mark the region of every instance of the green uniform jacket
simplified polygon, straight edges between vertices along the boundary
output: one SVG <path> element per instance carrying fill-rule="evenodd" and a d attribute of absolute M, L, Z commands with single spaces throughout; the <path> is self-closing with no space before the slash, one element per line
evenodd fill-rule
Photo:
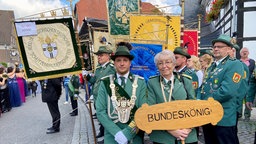
<path fill-rule="evenodd" d="M 96 102 L 98 94 L 98 89 L 100 82 L 100 80 L 101 78 L 111 74 L 114 74 L 115 73 L 115 69 L 114 65 L 110 62 L 108 63 L 104 66 L 103 67 L 99 66 L 96 68 L 94 76 L 92 77 L 89 75 L 87 75 L 87 80 L 93 85 L 92 92 L 94 98 L 94 102 Z"/>
<path fill-rule="evenodd" d="M 224 115 L 222 119 L 216 124 L 219 126 L 235 126 L 236 124 L 237 110 L 236 112 L 237 106 L 237 96 L 233 93 L 237 92 L 238 88 L 240 87 L 241 81 L 244 71 L 242 63 L 233 58 L 229 58 L 229 56 L 227 56 L 214 70 L 214 64 L 213 64 L 207 69 L 206 74 L 201 87 L 200 88 L 198 93 L 198 97 L 202 100 L 206 100 L 210 97 L 212 97 L 219 102 L 222 106 L 224 110 Z"/>
<path fill-rule="evenodd" d="M 183 76 L 183 83 L 182 81 L 180 77 L 181 76 L 174 73 L 175 76 L 174 81 L 174 86 L 172 96 L 172 101 L 177 100 L 195 99 L 195 95 L 194 90 L 192 85 L 192 81 L 190 78 Z M 154 76 L 149 79 L 148 84 L 148 104 L 151 105 L 157 104 L 165 102 L 163 96 L 160 83 L 161 81 L 166 89 L 165 94 L 167 101 L 169 98 L 169 92 L 170 86 L 166 84 L 162 77 L 158 76 Z M 165 144 L 174 144 L 176 139 L 176 138 L 164 130 L 153 130 L 151 134 L 149 135 L 151 140 L 154 142 Z M 194 128 L 184 142 L 188 143 L 197 142 L 197 138 L 196 131 Z M 187 93 L 184 87 L 185 86 L 187 90 Z"/>
<path fill-rule="evenodd" d="M 195 91 L 195 94 L 197 94 L 199 81 L 198 80 L 198 76 L 197 76 L 195 71 L 190 69 L 187 67 L 186 67 L 179 73 L 184 74 L 191 76 L 192 80 L 192 84 Z"/>
<path fill-rule="evenodd" d="M 253 102 L 255 97 L 256 91 L 256 66 L 250 78 L 249 83 L 249 87 L 248 94 L 246 98 L 246 101 L 249 102 Z"/>
<path fill-rule="evenodd" d="M 108 114 L 108 108 L 110 108 L 110 112 L 112 113 L 113 112 L 113 108 L 112 101 L 108 102 L 111 96 L 108 95 L 105 85 L 103 81 L 101 81 L 100 84 L 98 92 L 98 98 L 96 104 L 97 113 L 97 117 L 100 122 L 104 127 L 105 128 L 104 135 L 104 143 L 109 144 L 115 144 L 117 143 L 114 139 L 115 134 L 121 130 L 129 141 L 133 141 L 134 144 L 141 144 L 143 143 L 143 139 L 137 135 L 136 134 L 132 128 L 128 126 L 129 124 L 130 123 L 126 123 L 124 124 L 119 122 L 115 123 L 114 124 L 113 119 L 110 118 Z M 146 89 L 146 84 L 144 78 L 140 77 L 139 77 L 137 82 L 138 86 L 136 90 L 136 96 L 137 98 L 135 104 L 137 108 L 141 107 L 142 104 L 147 102 Z M 132 84 L 134 79 L 134 75 L 130 74 L 125 85 L 125 90 L 128 94 L 130 97 L 132 93 Z M 104 80 L 108 80 L 109 82 L 109 76 L 106 77 L 101 79 Z M 118 83 L 116 78 L 115 78 L 114 82 L 115 81 Z M 117 97 L 119 94 L 116 93 Z M 117 115 L 113 115 L 111 116 L 115 116 Z M 116 73 L 115 76 L 116 77 Z"/>
<path fill-rule="evenodd" d="M 243 100 L 246 96 L 248 91 L 249 83 L 248 84 L 249 78 L 249 70 L 248 66 L 244 63 L 242 61 L 238 60 L 238 61 L 242 63 L 244 70 L 241 81 L 240 87 L 238 89 L 236 95 L 237 93 L 237 112 L 240 112 L 242 108 L 243 102 Z"/>
<path fill-rule="evenodd" d="M 79 94 L 79 88 L 80 84 L 79 77 L 80 76 L 74 75 L 73 74 L 70 80 L 68 85 L 69 87 L 69 94 L 71 98 L 72 96 L 73 98 L 74 94 Z"/>

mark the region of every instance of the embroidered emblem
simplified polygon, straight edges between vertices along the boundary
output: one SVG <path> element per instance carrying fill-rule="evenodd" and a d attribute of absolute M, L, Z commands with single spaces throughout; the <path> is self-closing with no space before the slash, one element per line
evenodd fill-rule
<path fill-rule="evenodd" d="M 233 82 L 238 83 L 240 81 L 241 77 L 241 75 L 237 73 L 234 73 L 233 78 L 232 77 Z"/>

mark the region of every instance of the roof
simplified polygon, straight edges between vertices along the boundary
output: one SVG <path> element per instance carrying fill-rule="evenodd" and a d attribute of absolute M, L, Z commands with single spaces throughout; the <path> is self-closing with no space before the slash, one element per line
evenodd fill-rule
<path fill-rule="evenodd" d="M 14 13 L 13 11 L 5 10 L 0 10 L 0 45 L 3 44 L 10 45 L 11 43 L 11 38 L 13 30 L 12 29 L 13 26 L 12 21 L 14 18 Z"/>
<path fill-rule="evenodd" d="M 79 26 L 81 26 L 85 17 L 98 19 L 102 20 L 106 20 L 108 19 L 107 15 L 106 0 L 80 0 L 80 1 L 76 3 L 75 10 L 76 15 L 77 13 L 78 18 L 78 22 Z"/>
<path fill-rule="evenodd" d="M 141 2 L 141 14 L 150 14 L 157 13 L 161 13 L 161 11 L 155 7 L 155 6 L 150 3 L 146 2 Z"/>
<path fill-rule="evenodd" d="M 102 20 L 108 20 L 107 11 L 107 7 L 106 0 L 80 0 L 80 1 L 76 3 L 75 10 L 75 12 L 76 16 L 77 14 L 79 27 L 82 27 L 83 21 L 86 18 L 92 18 Z M 146 2 L 141 2 L 141 12 L 142 14 L 146 14 L 159 13 L 160 12 L 155 6 L 150 3 Z"/>

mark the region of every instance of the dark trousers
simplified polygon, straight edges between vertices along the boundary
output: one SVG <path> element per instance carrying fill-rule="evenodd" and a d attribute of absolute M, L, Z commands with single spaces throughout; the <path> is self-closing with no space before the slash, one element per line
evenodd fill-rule
<path fill-rule="evenodd" d="M 12 109 L 10 101 L 9 88 L 8 87 L 4 89 L 1 89 L 0 91 L 0 95 L 1 99 L 0 97 L 1 101 L 0 100 L 1 103 L 1 107 L 2 111 L 6 111 L 7 110 L 8 111 Z"/>
<path fill-rule="evenodd" d="M 221 126 L 214 126 L 210 124 L 208 124 L 203 126 L 203 130 L 205 142 L 205 144 L 239 144 L 236 132 L 236 126 L 231 126 L 227 127 Z"/>
<path fill-rule="evenodd" d="M 77 115 L 78 113 L 78 105 L 77 100 L 74 100 L 74 96 L 71 96 L 70 98 L 71 102 L 72 110 L 73 108 L 73 113 Z"/>
<path fill-rule="evenodd" d="M 104 128 L 102 124 L 100 123 L 99 122 L 100 128 L 99 129 L 100 133 L 104 134 Z"/>
<path fill-rule="evenodd" d="M 236 134 L 237 136 L 238 134 L 238 122 L 239 116 L 239 112 L 237 112 L 236 126 L 235 129 Z M 237 137 L 237 142 L 240 143 L 238 138 L 238 135 Z"/>
<path fill-rule="evenodd" d="M 51 102 L 47 102 L 47 105 L 49 109 L 50 113 L 52 117 L 52 127 L 55 129 L 59 129 L 60 127 L 60 115 L 61 117 L 58 105 L 58 100 Z"/>
<path fill-rule="evenodd" d="M 198 144 L 198 142 L 194 142 L 192 143 L 185 143 L 188 144 Z M 180 143 L 176 140 L 175 139 L 175 144 L 179 144 Z M 160 144 L 162 143 L 153 142 L 153 144 Z"/>
<path fill-rule="evenodd" d="M 256 133 L 255 131 L 254 143 L 255 144 L 256 144 Z"/>

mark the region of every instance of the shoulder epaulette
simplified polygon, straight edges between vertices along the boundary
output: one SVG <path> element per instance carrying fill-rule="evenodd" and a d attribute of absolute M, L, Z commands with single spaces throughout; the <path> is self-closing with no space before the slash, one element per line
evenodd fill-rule
<path fill-rule="evenodd" d="M 143 79 L 145 78 L 138 75 L 134 75 L 134 76 L 138 76 L 139 79 Z"/>
<path fill-rule="evenodd" d="M 186 74 L 181 74 L 182 76 L 192 80 L 192 77 Z"/>
<path fill-rule="evenodd" d="M 153 75 L 155 76 L 150 76 L 149 79 L 151 79 L 157 77 L 159 75 Z"/>
<path fill-rule="evenodd" d="M 109 76 L 105 76 L 100 79 L 103 80 L 110 77 L 112 75 L 107 75 Z"/>
<path fill-rule="evenodd" d="M 113 67 L 114 67 L 114 64 L 112 63 L 108 64 Z"/>

